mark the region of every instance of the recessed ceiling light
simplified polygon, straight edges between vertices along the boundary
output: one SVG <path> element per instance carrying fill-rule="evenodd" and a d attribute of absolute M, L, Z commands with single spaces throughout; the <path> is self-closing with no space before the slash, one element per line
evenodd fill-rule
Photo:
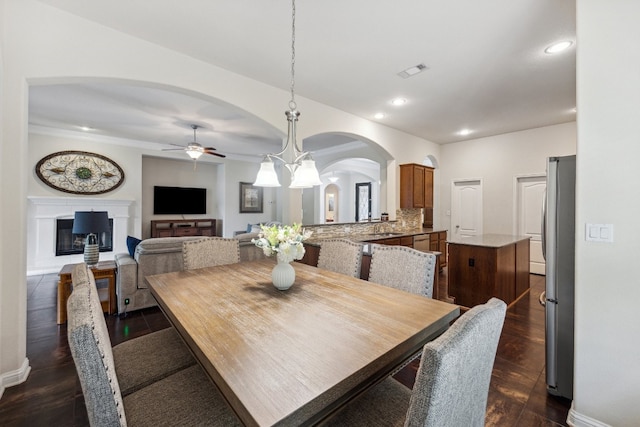
<path fill-rule="evenodd" d="M 472 133 L 473 132 L 469 129 L 463 129 L 458 132 L 458 135 L 465 136 L 466 136 Z"/>
<path fill-rule="evenodd" d="M 406 79 L 407 78 L 415 75 L 423 71 L 428 69 L 428 67 L 423 63 L 416 65 L 408 68 L 398 73 L 397 74 L 401 77 Z"/>
<path fill-rule="evenodd" d="M 551 54 L 560 52 L 566 49 L 572 45 L 572 41 L 562 41 L 549 46 L 545 49 L 545 53 Z"/>
<path fill-rule="evenodd" d="M 404 105 L 407 101 L 406 99 L 402 98 L 396 98 L 392 100 L 391 99 L 391 104 L 395 106 L 399 106 Z"/>
<path fill-rule="evenodd" d="M 386 115 L 383 113 L 376 113 L 374 116 L 375 119 L 383 119 Z"/>
<path fill-rule="evenodd" d="M 92 131 L 93 129 L 93 128 L 86 126 L 79 126 L 79 129 L 83 131 Z"/>

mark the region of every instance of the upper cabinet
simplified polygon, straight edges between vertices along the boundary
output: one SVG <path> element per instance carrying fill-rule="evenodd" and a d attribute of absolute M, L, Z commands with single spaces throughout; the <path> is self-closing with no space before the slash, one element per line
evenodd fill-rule
<path fill-rule="evenodd" d="M 400 194 L 400 208 L 425 208 L 425 193 L 424 189 L 425 179 L 425 170 L 424 166 L 416 164 L 404 164 L 400 166 Z"/>
<path fill-rule="evenodd" d="M 433 224 L 433 168 L 414 163 L 400 165 L 400 208 L 423 208 L 423 227 L 432 228 Z"/>
<path fill-rule="evenodd" d="M 433 168 L 417 164 L 411 163 L 400 165 L 400 208 L 433 208 Z"/>

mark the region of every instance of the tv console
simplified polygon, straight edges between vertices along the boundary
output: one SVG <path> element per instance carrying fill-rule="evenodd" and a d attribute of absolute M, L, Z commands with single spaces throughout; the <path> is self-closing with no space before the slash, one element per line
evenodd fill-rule
<path fill-rule="evenodd" d="M 216 219 L 169 219 L 165 220 L 151 220 L 151 237 L 168 237 L 191 236 L 216 236 Z"/>

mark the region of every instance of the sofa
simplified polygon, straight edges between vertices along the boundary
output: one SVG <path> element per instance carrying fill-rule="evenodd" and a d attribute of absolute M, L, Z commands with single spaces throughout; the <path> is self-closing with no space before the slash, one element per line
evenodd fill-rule
<path fill-rule="evenodd" d="M 184 270 L 182 249 L 184 241 L 202 239 L 202 236 L 188 236 L 186 237 L 173 237 L 151 238 L 143 240 L 136 246 L 132 257 L 129 253 L 120 253 L 115 255 L 115 262 L 117 267 L 116 284 L 117 304 L 119 313 L 155 306 L 156 302 L 151 293 L 144 276 Z M 263 251 L 250 242 L 254 236 L 246 236 L 240 235 L 235 237 L 239 240 L 241 261 L 246 261 L 264 258 Z"/>

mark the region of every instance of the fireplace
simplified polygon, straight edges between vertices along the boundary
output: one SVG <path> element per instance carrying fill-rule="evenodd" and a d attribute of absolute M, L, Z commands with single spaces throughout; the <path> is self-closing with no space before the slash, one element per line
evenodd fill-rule
<path fill-rule="evenodd" d="M 101 261 L 113 260 L 116 254 L 127 252 L 126 239 L 128 235 L 136 236 L 141 235 L 140 224 L 133 220 L 135 213 L 133 200 L 81 197 L 51 197 L 29 196 L 27 230 L 27 275 L 57 273 L 64 265 L 83 262 L 83 253 L 84 235 L 76 236 L 71 234 L 74 215 L 76 211 L 107 211 L 112 232 L 107 235 L 99 236 L 101 253 L 100 257 Z M 66 229 L 67 237 L 58 236 L 59 220 L 69 220 L 62 227 Z M 60 255 L 58 245 L 64 240 L 64 250 L 73 250 L 67 255 Z"/>
<path fill-rule="evenodd" d="M 56 219 L 56 238 L 55 255 L 60 256 L 78 254 L 84 253 L 84 245 L 86 238 L 86 234 L 73 234 L 72 231 L 74 219 Z M 100 252 L 109 252 L 113 250 L 113 242 L 112 238 L 113 232 L 113 219 L 109 217 L 109 232 L 101 233 L 97 235 Z"/>

